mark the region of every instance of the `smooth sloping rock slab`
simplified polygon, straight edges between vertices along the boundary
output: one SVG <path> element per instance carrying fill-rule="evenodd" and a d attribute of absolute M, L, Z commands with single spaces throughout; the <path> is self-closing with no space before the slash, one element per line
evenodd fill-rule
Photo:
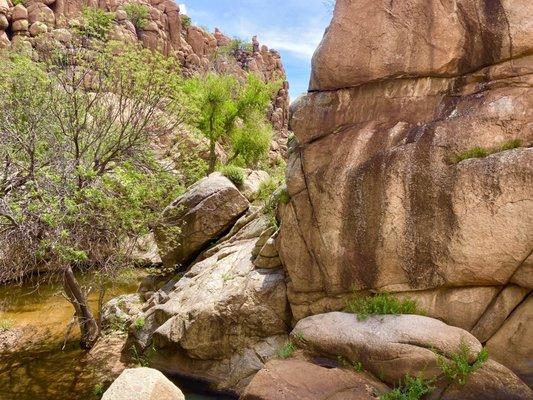
<path fill-rule="evenodd" d="M 297 360 L 272 360 L 260 371 L 256 375 L 241 398 L 241 400 L 371 400 L 379 399 L 379 395 L 387 391 L 387 386 L 374 380 L 364 374 L 337 368 L 330 369 L 315 365 L 305 361 Z"/>
<path fill-rule="evenodd" d="M 183 393 L 159 371 L 148 368 L 137 368 L 135 369 L 127 369 L 117 378 L 103 396 L 101 400 L 185 400 Z"/>
<path fill-rule="evenodd" d="M 165 209 L 163 216 L 164 222 L 154 231 L 164 265 L 170 267 L 183 264 L 195 256 L 210 243 L 230 228 L 239 216 L 243 214 L 249 207 L 249 203 L 230 180 L 220 174 L 215 173 L 193 185 L 184 195 L 180 197 Z"/>
<path fill-rule="evenodd" d="M 372 316 L 363 321 L 358 320 L 356 315 L 338 312 L 333 312 L 306 318 L 298 322 L 291 335 L 301 347 L 322 354 L 334 357 L 341 356 L 352 362 L 361 362 L 364 368 L 387 383 L 394 384 L 403 379 L 405 375 L 419 375 L 429 378 L 442 374 L 437 364 L 437 352 L 446 356 L 458 351 L 463 343 L 471 349 L 472 362 L 482 347 L 477 339 L 462 329 L 450 326 L 438 320 L 418 315 Z"/>

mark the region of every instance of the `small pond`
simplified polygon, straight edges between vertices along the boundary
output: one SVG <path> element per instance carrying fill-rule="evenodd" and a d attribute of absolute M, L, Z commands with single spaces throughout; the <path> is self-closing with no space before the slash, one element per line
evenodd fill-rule
<path fill-rule="evenodd" d="M 26 332 L 31 338 L 27 345 L 21 350 L 8 355 L 0 356 L 0 400 L 97 400 L 100 396 L 95 394 L 98 383 L 88 371 L 91 367 L 83 351 L 79 349 L 77 327 L 65 345 L 64 339 L 67 326 L 73 315 L 72 306 L 60 295 L 60 287 L 54 284 L 42 285 L 37 289 L 27 284 L 23 286 L 0 286 L 0 322 L 8 323 L 10 329 L 26 328 Z M 141 279 L 147 274 L 141 270 L 131 270 L 120 279 L 116 279 L 106 287 L 106 301 L 121 294 L 135 292 Z M 221 395 L 208 395 L 207 389 L 196 383 L 182 382 L 187 400 L 232 399 Z M 94 291 L 89 299 L 93 307 L 97 305 L 98 295 Z"/>

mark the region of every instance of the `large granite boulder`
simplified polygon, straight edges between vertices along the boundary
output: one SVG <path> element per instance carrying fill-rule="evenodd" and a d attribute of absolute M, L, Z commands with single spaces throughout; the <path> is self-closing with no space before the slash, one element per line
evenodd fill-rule
<path fill-rule="evenodd" d="M 263 369 L 257 373 L 239 400 L 378 400 L 380 395 L 388 391 L 388 387 L 364 374 L 340 368 L 326 368 L 303 360 L 273 360 L 267 363 Z"/>
<path fill-rule="evenodd" d="M 174 279 L 153 295 L 149 301 L 144 316 L 145 326 L 133 333 L 140 347 L 156 349 L 151 365 L 169 374 L 183 374 L 212 382 L 218 389 L 228 389 L 238 392 L 243 390 L 257 371 L 286 343 L 290 320 L 286 294 L 285 275 L 282 269 L 260 269 L 254 266 L 254 250 L 261 237 L 268 238 L 272 231 L 268 225 L 268 218 L 256 211 L 243 216 L 226 236 L 213 247 L 201 254 L 183 277 Z"/>
<path fill-rule="evenodd" d="M 465 384 L 450 382 L 443 373 L 438 360 L 452 359 L 454 355 L 468 349 L 468 363 L 473 364 L 482 348 L 480 342 L 468 332 L 431 318 L 415 315 L 375 315 L 362 320 L 353 314 L 334 312 L 308 317 L 298 322 L 291 334 L 292 341 L 300 348 L 314 355 L 335 359 L 340 357 L 349 364 L 358 363 L 367 371 L 393 387 L 406 376 L 417 376 L 432 380 L 436 390 L 430 399 L 465 400 L 478 398 L 491 399 L 531 399 L 533 395 L 531 389 L 507 368 L 492 360 L 488 360 L 476 371 L 467 377 Z"/>
<path fill-rule="evenodd" d="M 185 400 L 185 397 L 181 391 L 160 372 L 156 370 L 148 368 L 136 368 L 134 369 L 126 369 L 113 383 L 103 395 L 102 400 Z"/>
<path fill-rule="evenodd" d="M 408 375 L 414 376 L 419 374 L 427 378 L 432 378 L 441 374 L 437 361 L 437 353 L 448 356 L 459 351 L 462 345 L 466 345 L 470 350 L 471 362 L 473 362 L 482 347 L 478 340 L 467 332 L 434 319 L 417 315 L 373 316 L 361 321 L 355 314 L 335 312 L 307 317 L 297 323 L 291 335 L 303 348 L 334 358 L 340 355 L 350 362 L 360 362 L 364 368 L 385 382 L 393 385 Z"/>
<path fill-rule="evenodd" d="M 295 133 L 287 170 L 287 185 L 291 200 L 283 209 L 278 249 L 289 279 L 288 295 L 295 320 L 314 314 L 342 309 L 353 291 L 394 292 L 418 300 L 428 315 L 476 333 L 483 342 L 512 342 L 517 351 L 513 359 L 503 353 L 505 345 L 492 346 L 492 355 L 521 376 L 530 375 L 533 367 L 525 360 L 532 346 L 523 334 L 513 335 L 516 325 L 525 324 L 528 313 L 517 307 L 532 288 L 533 249 L 533 121 L 532 117 L 533 27 L 530 21 L 532 2 L 444 1 L 390 1 L 338 0 L 331 25 L 314 57 L 311 92 L 293 103 L 290 124 Z"/>
<path fill-rule="evenodd" d="M 527 0 L 507 2 L 480 0 L 439 1 L 415 0 L 392 1 L 388 0 L 337 0 L 333 20 L 314 57 L 310 90 L 326 90 L 350 87 L 363 83 L 397 77 L 443 77 L 458 76 L 512 58 L 516 58 L 529 53 L 533 39 L 530 16 L 533 12 L 533 4 Z"/>
<path fill-rule="evenodd" d="M 196 256 L 209 244 L 228 231 L 235 222 L 249 207 L 249 203 L 230 180 L 219 173 L 215 173 L 193 185 L 184 195 L 180 197 L 164 210 L 163 221 L 155 230 L 155 235 L 163 263 L 168 267 L 184 264 Z"/>

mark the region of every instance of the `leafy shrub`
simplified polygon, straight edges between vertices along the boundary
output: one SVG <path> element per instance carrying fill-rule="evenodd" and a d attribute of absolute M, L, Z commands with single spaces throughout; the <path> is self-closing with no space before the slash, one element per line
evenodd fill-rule
<path fill-rule="evenodd" d="M 291 357 L 297 349 L 297 347 L 293 342 L 289 341 L 278 351 L 278 356 L 283 359 L 286 359 Z"/>
<path fill-rule="evenodd" d="M 483 348 L 478 354 L 475 360 L 471 365 L 469 362 L 471 352 L 470 348 L 463 342 L 460 347 L 459 351 L 451 355 L 451 360 L 447 360 L 444 356 L 439 355 L 437 361 L 440 368 L 446 377 L 451 381 L 456 382 L 462 385 L 466 384 L 469 375 L 482 367 L 484 363 L 488 360 L 489 356 L 487 349 Z"/>
<path fill-rule="evenodd" d="M 192 24 L 191 18 L 189 16 L 182 14 L 181 17 L 182 26 L 185 28 L 187 28 L 191 26 Z"/>
<path fill-rule="evenodd" d="M 496 153 L 517 148 L 523 146 L 523 141 L 520 139 L 513 139 L 503 143 L 496 147 L 492 148 L 485 148 L 477 146 L 470 149 L 464 152 L 458 153 L 454 155 L 451 159 L 452 163 L 456 164 L 467 159 L 476 158 L 483 158 Z"/>
<path fill-rule="evenodd" d="M 131 2 L 133 3 L 128 3 L 123 6 L 123 8 L 127 15 L 129 19 L 137 29 L 143 29 L 148 24 L 149 20 L 149 10 L 147 6 L 143 4 L 139 3 Z"/>
<path fill-rule="evenodd" d="M 99 8 L 91 7 L 85 7 L 82 12 L 82 25 L 78 27 L 79 33 L 85 36 L 99 40 L 106 40 L 113 23 L 115 16 L 113 13 L 107 12 Z"/>
<path fill-rule="evenodd" d="M 13 6 L 16 6 L 20 4 L 24 5 L 25 0 L 12 0 Z"/>
<path fill-rule="evenodd" d="M 365 320 L 371 315 L 386 315 L 391 314 L 395 315 L 402 314 L 421 314 L 416 301 L 409 299 L 398 300 L 387 293 L 381 293 L 376 295 L 367 297 L 357 296 L 347 302 L 346 311 L 352 313 L 357 314 L 359 320 Z"/>
<path fill-rule="evenodd" d="M 380 396 L 380 400 L 418 400 L 422 399 L 426 395 L 432 393 L 435 388 L 432 385 L 434 380 L 427 380 L 420 377 L 416 377 L 406 376 L 399 386 L 390 392 Z"/>
<path fill-rule="evenodd" d="M 243 169 L 237 166 L 233 165 L 224 165 L 220 170 L 220 172 L 236 185 L 239 186 L 243 184 L 245 179 L 245 173 Z"/>
<path fill-rule="evenodd" d="M 250 52 L 254 49 L 252 43 L 247 42 L 239 38 L 233 38 L 229 44 L 220 48 L 219 51 L 222 54 L 232 55 L 234 56 L 241 52 Z"/>

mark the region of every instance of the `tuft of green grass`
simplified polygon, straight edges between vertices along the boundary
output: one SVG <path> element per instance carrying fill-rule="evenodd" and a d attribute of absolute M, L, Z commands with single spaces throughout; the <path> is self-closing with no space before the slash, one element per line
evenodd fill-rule
<path fill-rule="evenodd" d="M 134 325 L 137 330 L 142 330 L 140 329 L 144 328 L 146 321 L 144 317 L 140 317 L 135 320 Z"/>
<path fill-rule="evenodd" d="M 245 179 L 245 174 L 244 169 L 234 165 L 225 165 L 220 168 L 220 172 L 237 186 L 239 186 L 243 184 Z"/>
<path fill-rule="evenodd" d="M 524 146 L 523 145 L 523 141 L 520 139 L 514 139 L 505 142 L 500 145 L 499 150 L 502 151 L 510 150 Z"/>
<path fill-rule="evenodd" d="M 4 320 L 0 320 L 0 333 L 7 331 L 11 329 L 13 325 L 13 323 L 12 321 L 7 319 L 2 319 Z"/>
<path fill-rule="evenodd" d="M 464 152 L 458 153 L 453 157 L 453 163 L 458 163 L 467 159 L 476 158 L 482 158 L 486 157 L 491 154 L 489 150 L 481 147 L 476 146 Z"/>
<path fill-rule="evenodd" d="M 453 382 L 457 382 L 461 385 L 465 385 L 470 374 L 482 367 L 484 363 L 488 360 L 489 356 L 488 350 L 484 348 L 479 352 L 474 362 L 470 365 L 469 361 L 471 354 L 470 348 L 463 342 L 460 347 L 459 351 L 451 355 L 450 361 L 441 355 L 438 356 L 437 361 L 439 367 L 443 372 L 447 379 Z"/>
<path fill-rule="evenodd" d="M 394 390 L 385 394 L 380 396 L 380 400 L 420 400 L 426 395 L 432 393 L 435 388 L 433 385 L 433 380 L 429 380 L 419 377 L 406 376 Z"/>
<path fill-rule="evenodd" d="M 278 350 L 278 356 L 283 359 L 286 359 L 291 357 L 297 349 L 297 347 L 293 342 L 289 341 L 283 346 L 283 347 Z"/>
<path fill-rule="evenodd" d="M 518 148 L 523 146 L 523 141 L 520 139 L 513 139 L 504 142 L 498 146 L 493 148 L 485 148 L 478 146 L 472 148 L 461 153 L 457 153 L 450 159 L 451 163 L 456 164 L 467 159 L 478 158 L 483 158 L 496 153 L 513 149 Z"/>
<path fill-rule="evenodd" d="M 401 300 L 393 297 L 387 293 L 382 293 L 372 296 L 363 297 L 361 296 L 356 296 L 347 302 L 345 311 L 352 313 L 357 314 L 358 320 L 365 320 L 371 315 L 382 315 L 415 314 L 422 314 L 424 313 L 420 310 L 416 301 L 411 299 L 403 299 Z"/>
<path fill-rule="evenodd" d="M 235 277 L 230 273 L 224 273 L 222 276 L 222 280 L 225 282 L 227 282 L 234 279 Z"/>

